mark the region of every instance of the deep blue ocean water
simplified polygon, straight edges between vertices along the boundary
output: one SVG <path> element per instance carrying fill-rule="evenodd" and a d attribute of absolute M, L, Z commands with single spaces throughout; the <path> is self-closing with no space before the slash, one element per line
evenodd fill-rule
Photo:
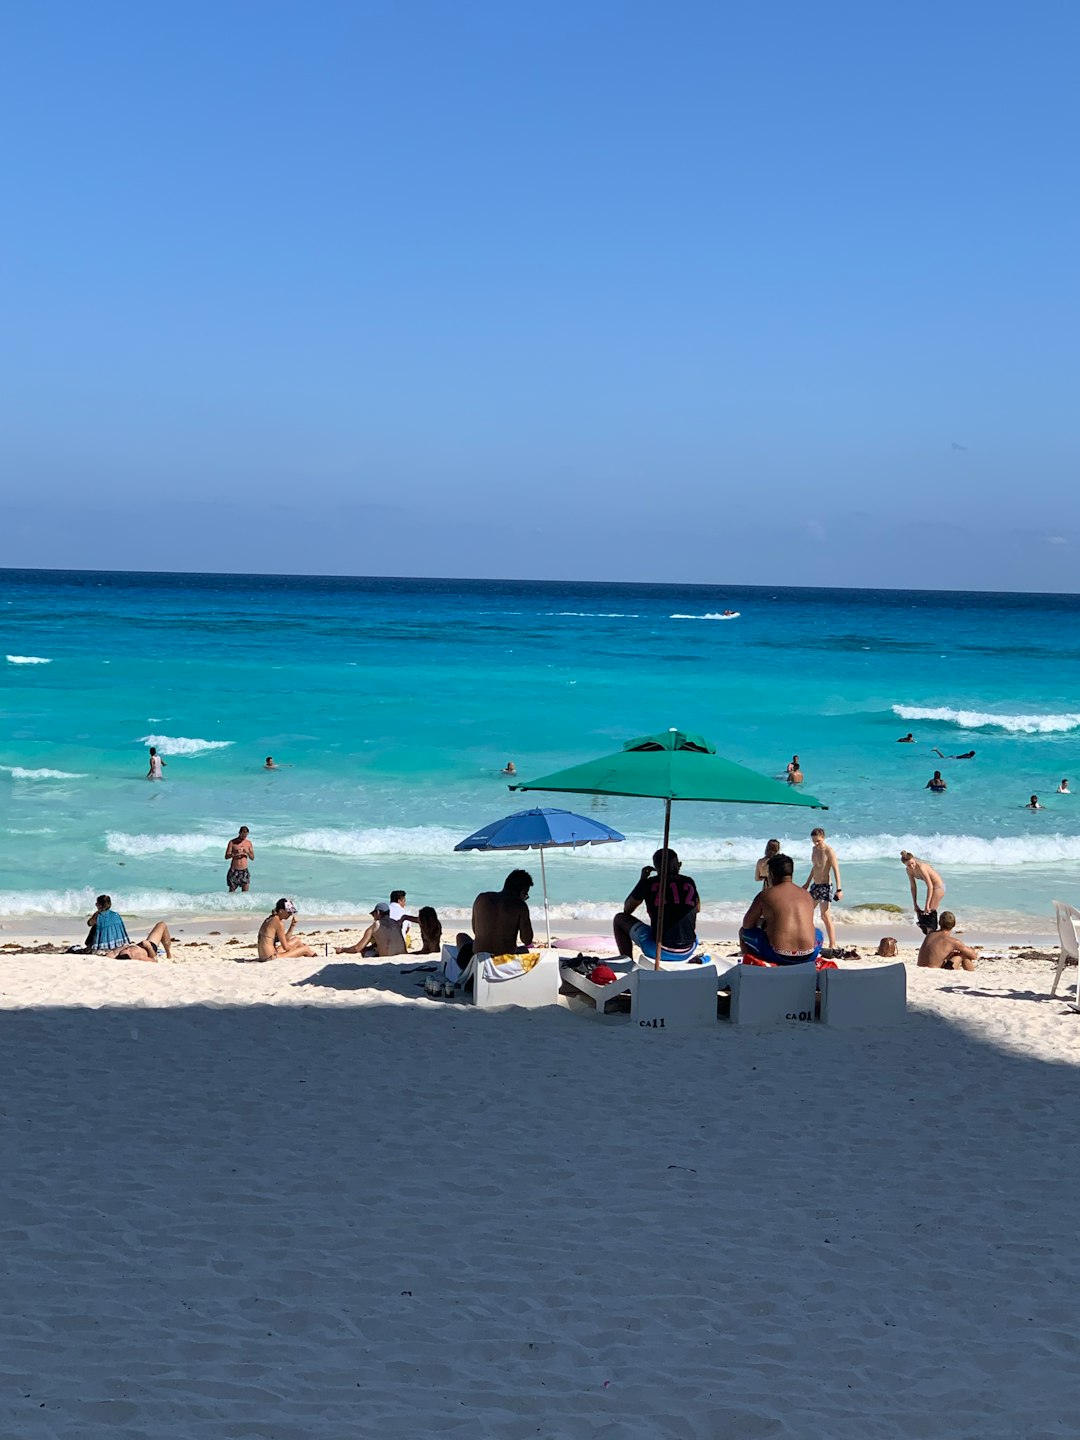
<path fill-rule="evenodd" d="M 674 841 L 701 885 L 707 912 L 725 920 L 741 913 L 753 890 L 753 863 L 772 834 L 794 853 L 801 881 L 811 826 L 821 817 L 842 859 L 847 904 L 907 901 L 901 844 L 939 864 L 963 923 L 1047 916 L 1051 898 L 1080 898 L 1080 597 L 728 587 L 36 572 L 0 571 L 0 915 L 83 913 L 90 896 L 106 889 L 123 912 L 160 915 L 263 907 L 284 893 L 325 914 L 363 911 L 400 884 L 414 905 L 463 906 L 521 858 L 452 854 L 453 843 L 485 822 L 534 802 L 510 795 L 499 769 L 511 758 L 524 778 L 617 749 L 625 739 L 674 725 L 707 735 L 723 754 L 772 775 L 798 751 L 809 790 L 830 804 L 830 812 L 678 805 Z M 628 845 L 550 856 L 548 874 L 556 916 L 594 919 L 624 897 L 657 839 L 660 807 L 644 801 L 544 797 L 537 802 L 589 809 L 628 835 Z M 246 822 L 256 846 L 256 888 L 245 900 L 225 895 L 223 845 Z M 145 781 L 147 744 L 156 742 L 168 761 L 164 784 Z M 923 789 L 934 768 L 942 768 L 950 789 L 940 797 Z M 973 762 L 938 760 L 933 745 L 950 754 L 975 748 Z M 1074 782 L 1077 797 L 1053 793 L 1063 776 Z M 1037 814 L 1022 808 L 1033 791 L 1047 806 Z M 267 753 L 288 769 L 265 772 Z M 919 744 L 895 744 L 910 728 Z"/>

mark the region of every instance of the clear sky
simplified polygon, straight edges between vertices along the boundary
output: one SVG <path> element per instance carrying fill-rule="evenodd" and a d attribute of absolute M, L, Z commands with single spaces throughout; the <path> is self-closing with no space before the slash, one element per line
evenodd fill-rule
<path fill-rule="evenodd" d="M 249 0 L 161 4 L 40 0 L 0 7 L 0 466 L 6 494 L 0 565 L 441 574 L 1078 590 L 1080 391 L 1077 4 L 1062 3 L 688 0 Z"/>

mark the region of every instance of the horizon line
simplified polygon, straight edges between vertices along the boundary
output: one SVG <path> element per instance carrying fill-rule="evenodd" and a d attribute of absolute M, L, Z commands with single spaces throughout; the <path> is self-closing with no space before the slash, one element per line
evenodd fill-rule
<path fill-rule="evenodd" d="M 869 586 L 838 583 L 829 585 L 795 585 L 773 582 L 768 583 L 679 581 L 631 581 L 588 578 L 559 579 L 548 577 L 515 575 L 475 577 L 423 575 L 401 575 L 311 571 L 289 572 L 268 572 L 237 569 L 223 570 L 190 570 L 159 567 L 151 570 L 121 568 L 114 566 L 75 568 L 63 566 L 26 566 L 0 565 L 0 575 L 129 575 L 133 577 L 159 577 L 279 580 L 356 580 L 459 585 L 524 584 L 619 588 L 630 590 L 653 589 L 747 590 L 824 591 L 846 590 L 857 593 L 988 595 L 1025 595 L 1049 598 L 1077 598 L 1080 591 L 1044 591 L 1032 589 L 977 590 L 960 587 L 902 587 L 894 585 Z"/>

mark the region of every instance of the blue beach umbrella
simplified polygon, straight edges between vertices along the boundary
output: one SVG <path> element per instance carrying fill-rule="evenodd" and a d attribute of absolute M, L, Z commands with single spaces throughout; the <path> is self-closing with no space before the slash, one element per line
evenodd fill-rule
<path fill-rule="evenodd" d="M 623 835 L 601 822 L 559 808 L 541 807 L 518 812 L 485 826 L 456 845 L 455 852 L 536 849 L 540 851 L 546 927 L 549 949 L 551 941 L 544 852 L 546 848 L 583 846 L 619 842 L 625 839 Z"/>

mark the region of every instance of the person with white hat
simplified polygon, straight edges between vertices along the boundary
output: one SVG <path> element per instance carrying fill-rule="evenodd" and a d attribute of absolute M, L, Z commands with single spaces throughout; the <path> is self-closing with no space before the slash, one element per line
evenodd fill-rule
<path fill-rule="evenodd" d="M 407 949 L 401 922 L 392 917 L 390 904 L 380 900 L 371 911 L 372 921 L 362 936 L 353 946 L 337 948 L 337 954 L 362 954 L 369 952 L 380 957 L 390 957 L 405 954 Z"/>

